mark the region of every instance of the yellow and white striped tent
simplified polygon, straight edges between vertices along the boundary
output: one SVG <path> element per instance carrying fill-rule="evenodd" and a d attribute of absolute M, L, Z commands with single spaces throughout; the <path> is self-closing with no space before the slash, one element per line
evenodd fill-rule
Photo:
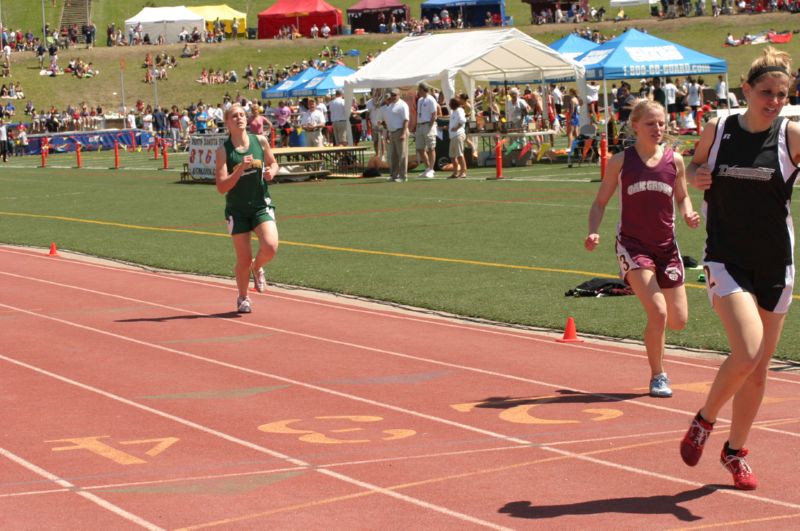
<path fill-rule="evenodd" d="M 246 18 L 246 13 L 237 11 L 225 4 L 220 5 L 198 6 L 190 6 L 188 9 L 200 16 L 205 20 L 208 31 L 212 30 L 214 23 L 218 18 L 223 25 L 225 34 L 231 34 L 232 30 L 232 24 L 234 19 L 238 21 L 238 34 L 245 34 L 247 29 Z"/>

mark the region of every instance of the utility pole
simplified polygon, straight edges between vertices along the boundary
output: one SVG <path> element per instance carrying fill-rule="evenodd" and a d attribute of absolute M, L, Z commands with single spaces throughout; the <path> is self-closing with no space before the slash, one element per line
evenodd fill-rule
<path fill-rule="evenodd" d="M 157 91 L 158 79 L 156 74 L 155 71 L 153 76 L 154 98 L 154 107 L 158 108 L 158 89 Z"/>
<path fill-rule="evenodd" d="M 121 95 L 121 112 L 124 116 L 126 113 L 125 101 L 124 82 L 124 78 L 125 62 L 124 58 L 120 58 L 120 73 Z"/>
<path fill-rule="evenodd" d="M 46 29 L 45 4 L 45 0 L 41 0 L 42 16 L 42 25 L 43 39 L 43 43 L 46 47 L 47 45 L 47 38 Z"/>

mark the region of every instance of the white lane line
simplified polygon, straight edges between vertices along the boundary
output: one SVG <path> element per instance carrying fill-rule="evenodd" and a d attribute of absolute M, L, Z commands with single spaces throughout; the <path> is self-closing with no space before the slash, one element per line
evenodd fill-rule
<path fill-rule="evenodd" d="M 580 389 L 564 384 L 555 384 L 489 370 L 457 364 L 360 344 L 328 338 L 321 336 L 253 323 L 248 321 L 227 319 L 227 321 L 237 325 L 272 331 L 316 341 L 422 362 L 495 377 L 533 384 L 555 389 L 568 389 L 581 393 L 614 400 L 612 396 Z M 32 279 L 26 276 L 0 271 L 0 275 L 8 276 L 22 280 L 29 280 L 50 285 L 123 300 L 193 315 L 212 317 L 205 313 L 101 291 L 37 278 Z M 159 345 L 139 341 L 135 339 L 117 335 L 107 331 L 89 327 L 43 314 L 29 311 L 0 303 L 0 307 L 16 310 L 20 312 L 107 335 L 150 346 L 154 346 L 172 352 L 219 364 L 223 363 Z M 643 407 L 670 412 L 693 417 L 697 413 L 634 400 L 630 400 L 626 402 Z M 331 393 L 339 393 L 333 390 L 285 379 L 297 384 Z M 246 370 L 238 366 L 230 365 L 232 369 Z M 728 421 L 719 416 L 717 420 Z M 276 375 L 268 375 L 272 377 L 281 378 Z M 257 371 L 253 373 L 262 374 Z"/>
<path fill-rule="evenodd" d="M 554 447 L 544 446 L 525 440 L 458 422 L 354 395 L 229 363 L 98 329 L 0 303 L 0 306 L 26 314 L 140 345 L 248 373 L 258 375 L 329 394 L 431 421 L 466 430 L 520 445 L 532 446 L 564 456 L 569 456 L 604 466 L 687 485 L 702 486 L 702 484 L 636 467 L 629 466 L 586 456 Z M 47 375 L 133 406 L 212 434 L 217 433 L 225 439 L 286 460 L 293 464 L 304 466 L 304 462 L 223 433 L 138 403 L 69 379 L 17 360 L 0 355 L 1 359 Z M 731 491 L 723 490 L 719 492 L 741 495 L 783 507 L 800 508 L 799 504 L 744 494 L 740 491 Z M 405 496 L 377 486 L 373 486 L 377 491 L 401 499 L 409 498 L 411 504 L 417 502 L 428 508 L 428 503 Z M 342 481 L 362 483 L 352 478 L 329 470 L 315 468 L 318 472 L 330 475 L 337 474 Z M 460 519 L 473 517 L 456 513 Z M 676 410 L 681 413 L 689 415 L 694 413 Z M 307 336 L 293 331 L 294 335 Z M 451 511 L 442 507 L 441 511 Z M 127 299 L 119 295 L 112 296 Z M 169 307 L 152 303 L 157 306 Z M 478 372 L 492 372 L 480 370 Z M 87 288 L 75 288 L 83 290 Z"/>
<path fill-rule="evenodd" d="M 0 448 L 0 455 L 1 455 L 34 473 L 48 480 L 53 482 L 103 508 L 139 526 L 152 531 L 164 531 L 162 528 L 136 515 L 131 513 L 112 503 L 107 501 L 92 493 L 83 491 L 75 485 L 47 471 L 4 448 Z"/>
<path fill-rule="evenodd" d="M 243 320 L 228 320 L 228 322 L 238 325 L 276 332 L 307 339 L 366 351 L 455 369 L 557 389 L 568 389 L 581 393 L 614 400 L 613 396 L 581 389 L 562 383 L 555 384 L 514 375 L 427 358 L 390 350 L 290 330 L 258 324 Z M 0 271 L 0 275 L 21 279 L 108 297 L 194 315 L 210 317 L 208 314 L 191 310 L 128 297 L 120 295 L 67 284 Z M 54 320 L 71 326 L 75 326 L 117 338 L 117 335 L 106 331 L 84 326 L 76 323 L 6 305 L 0 303 L 0 307 L 12 309 L 38 317 Z M 677 409 L 629 399 L 628 403 L 647 408 L 675 413 L 693 417 L 697 412 Z M 171 352 L 191 355 L 185 352 L 158 346 Z M 125 337 L 126 340 L 137 342 L 138 340 Z M 727 418 L 717 418 L 727 423 Z M 208 362 L 208 358 L 197 357 Z M 152 345 L 151 343 L 141 342 L 141 344 Z M 326 388 L 325 392 L 335 392 Z M 233 366 L 233 368 L 242 369 L 241 367 Z M 302 384 L 311 388 L 310 384 Z M 214 360 L 215 363 L 223 363 Z"/>
<path fill-rule="evenodd" d="M 629 466 L 600 459 L 586 455 L 578 454 L 561 449 L 549 447 L 545 449 L 566 457 L 572 457 L 576 459 L 600 465 L 614 468 L 619 470 L 694 487 L 708 488 L 707 484 L 699 482 L 687 480 L 637 467 Z M 729 489 L 715 489 L 717 492 L 792 509 L 800 509 L 800 504 L 755 495 L 745 491 Z"/>
<path fill-rule="evenodd" d="M 38 373 L 98 394 L 138 409 L 143 410 L 223 439 L 289 462 L 294 465 L 308 467 L 312 470 L 363 488 L 442 513 L 463 520 L 496 529 L 508 529 L 503 527 L 414 498 L 404 495 L 392 490 L 358 480 L 331 470 L 317 468 L 302 461 L 236 437 L 136 402 L 100 389 L 65 377 L 15 359 L 0 354 L 0 359 Z M 541 450 L 611 468 L 693 487 L 705 487 L 705 484 L 593 457 L 553 447 L 540 445 L 524 440 L 406 409 L 296 381 L 296 385 L 314 389 L 384 408 L 470 431 L 479 433 L 502 440 L 528 446 L 534 446 Z M 153 344 L 43 315 L 38 315 L 22 309 L 16 309 L 24 313 L 106 335 L 134 343 L 223 366 L 278 379 L 295 384 L 295 381 L 282 377 L 269 374 Z M 736 490 L 718 490 L 723 494 L 738 496 L 769 504 L 796 509 L 800 509 L 800 504 L 759 496 Z M 1 303 L 1 307 L 14 308 Z"/>
<path fill-rule="evenodd" d="M 565 344 L 554 342 L 552 338 L 538 336 L 520 331 L 498 330 L 490 323 L 465 324 L 449 322 L 441 318 L 422 318 L 388 310 L 371 310 L 346 304 L 317 301 L 300 296 L 295 297 L 272 293 L 258 295 L 266 296 L 298 303 L 319 306 L 347 312 L 378 316 L 390 319 L 413 322 L 418 322 L 440 327 L 464 330 L 503 337 L 510 337 L 544 344 L 553 348 L 569 348 L 589 352 L 594 352 L 638 359 L 646 359 L 646 353 L 628 352 L 600 347 L 588 344 Z M 217 283 L 193 279 L 162 273 L 116 267 L 82 261 L 74 261 L 69 263 L 87 267 L 166 280 L 230 291 L 231 287 Z M 664 358 L 667 363 L 717 372 L 718 365 L 703 364 L 675 359 Z M 53 260 L 45 254 L 41 256 L 0 247 L 0 251 L 43 260 Z M 788 383 L 794 385 L 800 385 L 800 379 L 790 379 L 768 376 L 769 381 Z M 69 286 L 80 290 L 80 286 Z M 620 350 L 630 347 L 620 346 Z M 30 280 L 39 280 L 21 277 Z"/>
<path fill-rule="evenodd" d="M 460 370 L 533 384 L 555 389 L 568 389 L 584 394 L 616 401 L 613 395 L 598 393 L 561 384 L 556 384 L 488 370 L 392 351 L 290 330 L 267 326 L 240 320 L 226 320 L 230 322 L 239 325 L 252 327 L 337 345 L 443 366 Z M 133 298 L 92 289 L 35 278 L 31 279 L 24 276 L 0 271 L 0 274 L 15 277 L 22 280 L 30 280 L 56 286 L 124 300 L 199 316 L 208 316 L 208 314 L 191 310 Z M 697 412 L 678 409 L 646 402 L 641 402 L 634 399 L 625 402 L 637 406 L 694 417 Z M 138 340 L 115 334 L 42 314 L 30 312 L 22 309 L 15 309 L 21 312 L 79 327 L 96 332 L 122 338 L 131 341 L 138 342 Z M 353 400 L 367 400 L 358 397 L 318 386 L 286 379 L 288 382 L 328 393 L 337 394 Z M 146 342 L 140 343 L 150 346 L 156 346 L 181 355 L 196 356 L 190 353 L 171 349 Z M 800 433 L 768 429 L 773 432 L 800 438 Z M 278 379 L 282 378 L 281 376 L 257 372 L 254 373 Z M 197 359 L 214 363 L 223 363 L 207 358 L 197 356 Z M 718 417 L 718 421 L 729 423 L 729 419 L 725 417 Z M 239 370 L 250 370 L 243 367 L 233 365 L 229 366 Z M 0 307 L 15 308 L 0 303 Z M 409 412 L 399 407 L 400 412 Z M 387 404 L 380 407 L 394 407 Z"/>
<path fill-rule="evenodd" d="M 414 460 L 435 459 L 445 457 L 471 455 L 494 452 L 517 451 L 539 446 L 562 446 L 613 441 L 629 439 L 638 439 L 661 436 L 680 436 L 684 432 L 680 430 L 669 430 L 584 439 L 576 439 L 538 443 L 534 445 L 526 446 L 517 445 L 475 449 L 379 458 L 318 464 L 317 468 L 337 468 L 394 462 L 401 462 Z M 221 479 L 273 474 L 307 470 L 303 467 L 288 467 L 283 468 L 234 473 L 216 474 L 211 474 L 199 476 L 187 476 L 154 480 L 93 485 L 80 487 L 83 490 L 97 490 L 143 486 L 150 486 L 174 483 L 217 480 Z M 23 496 L 40 495 L 65 492 L 70 489 L 39 489 L 41 490 L 25 491 L 0 494 L 0 499 Z M 769 425 L 775 425 L 800 422 L 799 418 L 789 418 L 761 422 L 756 424 Z M 611 449 L 605 453 L 612 453 Z"/>
<path fill-rule="evenodd" d="M 290 463 L 296 466 L 302 467 L 372 492 L 381 494 L 461 520 L 493 529 L 504 530 L 508 528 L 462 513 L 440 506 L 375 485 L 371 484 L 331 470 L 319 469 L 304 461 L 250 442 L 203 425 L 125 398 L 110 392 L 94 387 L 12 358 L 0 354 L 0 359 L 7 362 L 99 395 L 126 405 L 155 415 L 197 430 L 227 441 Z M 106 334 L 141 345 L 147 345 L 147 343 L 113 334 Z M 150 344 L 151 347 L 179 354 L 181 352 Z M 45 316 L 38 316 L 67 324 L 70 324 L 65 321 Z M 88 327 L 72 324 L 82 329 L 93 330 Z M 187 353 L 188 357 L 201 358 Z M 35 314 L 22 310 L 25 313 Z"/>

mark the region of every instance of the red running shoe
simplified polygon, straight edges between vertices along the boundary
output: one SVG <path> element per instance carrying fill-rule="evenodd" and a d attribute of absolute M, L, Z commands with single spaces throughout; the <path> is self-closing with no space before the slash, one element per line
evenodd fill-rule
<path fill-rule="evenodd" d="M 680 445 L 680 451 L 683 461 L 689 466 L 695 466 L 699 461 L 703 451 L 706 442 L 713 428 L 713 424 L 707 422 L 698 414 L 693 420 Z"/>
<path fill-rule="evenodd" d="M 757 478 L 744 458 L 748 454 L 748 450 L 743 448 L 738 451 L 736 455 L 728 455 L 725 448 L 723 448 L 720 459 L 721 465 L 733 475 L 734 485 L 736 489 L 745 490 L 756 490 L 758 483 Z"/>

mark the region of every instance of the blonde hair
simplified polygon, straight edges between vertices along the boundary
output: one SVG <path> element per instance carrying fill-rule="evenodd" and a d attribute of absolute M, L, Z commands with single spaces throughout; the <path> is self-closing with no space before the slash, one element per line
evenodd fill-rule
<path fill-rule="evenodd" d="M 637 122 L 649 111 L 659 111 L 663 113 L 666 119 L 667 112 L 660 102 L 644 99 L 639 99 L 631 111 L 629 118 L 630 123 Z"/>
<path fill-rule="evenodd" d="M 640 121 L 648 111 L 659 111 L 665 116 L 665 126 L 669 125 L 668 114 L 664 107 L 660 102 L 646 99 L 639 99 L 633 108 L 629 116 L 629 121 L 631 124 Z M 662 137 L 663 141 L 667 143 L 673 143 L 677 140 L 674 136 L 669 134 L 666 128 Z M 630 132 L 633 137 L 635 133 L 631 127 Z"/>
<path fill-rule="evenodd" d="M 771 46 L 767 46 L 762 52 L 761 56 L 757 57 L 751 64 L 746 77 L 747 83 L 752 85 L 766 73 L 771 77 L 780 76 L 782 73 L 791 79 L 791 55 L 787 52 L 778 50 Z"/>
<path fill-rule="evenodd" d="M 243 106 L 239 102 L 235 102 L 225 111 L 224 116 L 224 120 L 226 123 L 229 119 L 232 113 L 235 108 L 240 108 L 245 114 L 246 116 L 246 112 Z"/>

